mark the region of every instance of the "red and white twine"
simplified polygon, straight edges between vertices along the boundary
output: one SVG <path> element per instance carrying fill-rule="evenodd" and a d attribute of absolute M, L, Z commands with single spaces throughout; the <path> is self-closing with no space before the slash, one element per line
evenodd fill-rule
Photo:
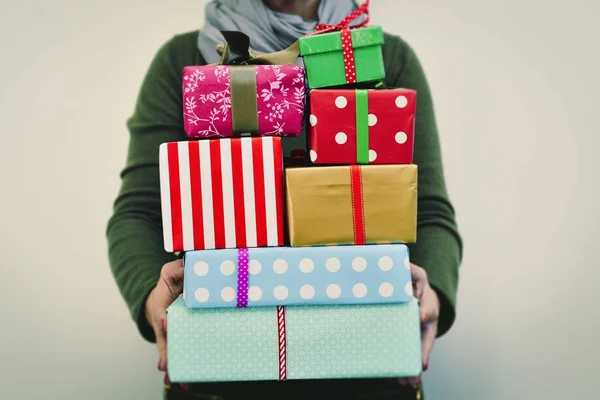
<path fill-rule="evenodd" d="M 350 84 L 356 82 L 356 75 L 354 55 L 351 30 L 347 27 L 344 27 L 341 32 L 342 46 L 342 50 L 344 59 L 344 63 L 346 82 Z"/>
<path fill-rule="evenodd" d="M 285 306 L 277 306 L 278 333 L 279 353 L 279 380 L 284 382 L 287 378 L 287 358 L 286 335 L 286 325 Z"/>

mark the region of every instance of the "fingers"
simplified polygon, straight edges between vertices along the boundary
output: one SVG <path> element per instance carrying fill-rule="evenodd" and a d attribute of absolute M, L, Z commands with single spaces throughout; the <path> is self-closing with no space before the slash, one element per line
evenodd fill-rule
<path fill-rule="evenodd" d="M 167 371 L 167 335 L 166 310 L 172 302 L 183 290 L 183 264 L 182 260 L 178 259 L 163 266 L 161 270 L 160 279 L 156 286 L 148 298 L 146 305 L 147 309 L 147 313 L 150 317 L 151 323 L 155 333 L 156 341 L 159 353 L 158 369 L 161 371 Z"/>
<path fill-rule="evenodd" d="M 421 301 L 420 314 L 420 320 L 422 325 L 428 323 L 437 322 L 439 315 L 439 311 L 434 300 L 429 295 L 424 295 Z"/>
<path fill-rule="evenodd" d="M 437 334 L 437 327 L 439 315 L 439 301 L 436 292 L 428 285 L 427 285 L 424 292 L 420 313 L 422 327 L 422 331 L 421 335 L 422 339 L 422 355 L 423 369 L 427 370 L 429 366 L 429 359 Z"/>
<path fill-rule="evenodd" d="M 420 313 L 420 319 L 422 324 L 437 322 L 439 315 L 439 301 L 437 295 L 433 289 L 427 284 L 424 289 L 423 294 L 421 298 Z"/>
<path fill-rule="evenodd" d="M 424 372 L 428 370 L 429 366 L 429 360 L 437 334 L 437 319 L 436 321 L 428 322 L 422 325 L 421 338 L 421 349 L 422 367 Z M 421 381 L 421 377 L 400 378 L 400 383 L 403 385 L 418 385 Z"/>
<path fill-rule="evenodd" d="M 427 278 L 427 274 L 424 269 L 419 267 L 414 264 L 410 264 L 411 275 L 413 286 L 413 290 L 415 297 L 421 300 L 423 295 L 424 289 L 428 281 Z"/>
<path fill-rule="evenodd" d="M 421 383 L 422 379 L 421 376 L 416 377 L 400 378 L 399 379 L 399 383 L 404 386 L 408 386 L 410 385 L 415 386 Z"/>
<path fill-rule="evenodd" d="M 159 353 L 159 362 L 158 367 L 159 371 L 166 371 L 167 367 L 167 349 L 166 326 L 166 312 L 159 320 L 160 321 L 155 328 L 156 337 L 156 341 Z"/>
<path fill-rule="evenodd" d="M 422 356 L 423 370 L 426 371 L 429 366 L 429 360 L 435 340 L 437 332 L 437 322 L 429 322 L 424 325 L 422 331 Z"/>
<path fill-rule="evenodd" d="M 172 262 L 165 264 L 161 270 L 161 277 L 159 285 L 164 284 L 167 290 L 162 293 L 164 298 L 162 299 L 166 306 L 181 294 L 183 290 L 183 282 L 184 276 L 183 261 L 179 259 Z"/>
<path fill-rule="evenodd" d="M 411 275 L 414 295 L 420 302 L 421 342 L 421 353 L 423 365 L 423 371 L 427 371 L 429 364 L 429 359 L 437 333 L 437 323 L 439 316 L 439 300 L 436 293 L 429 284 L 426 271 L 422 268 L 414 264 L 410 264 Z M 418 386 L 421 382 L 421 376 L 415 377 L 399 378 L 400 384 Z"/>
<path fill-rule="evenodd" d="M 168 263 L 163 266 L 161 270 L 161 278 L 165 279 L 180 280 L 184 278 L 183 262 L 180 258 L 176 260 Z"/>

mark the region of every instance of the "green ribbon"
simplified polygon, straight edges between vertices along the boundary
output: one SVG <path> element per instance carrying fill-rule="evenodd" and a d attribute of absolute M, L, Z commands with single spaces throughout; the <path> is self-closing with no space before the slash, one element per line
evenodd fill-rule
<path fill-rule="evenodd" d="M 238 31 L 230 31 L 222 30 L 221 33 L 225 39 L 225 43 L 216 46 L 216 50 L 221 57 L 219 63 L 209 65 L 230 65 L 230 84 L 233 133 L 238 135 L 251 136 L 258 134 L 258 117 L 256 75 L 255 65 L 281 65 L 294 64 L 298 57 L 299 51 L 299 41 L 295 42 L 286 49 L 274 53 L 266 54 L 256 53 L 250 49 L 250 40 L 248 36 Z"/>
<path fill-rule="evenodd" d="M 356 111 L 356 128 L 357 150 L 357 164 L 369 164 L 369 137 L 368 114 L 368 93 L 366 89 L 355 89 Z"/>
<path fill-rule="evenodd" d="M 236 134 L 248 133 L 252 135 L 258 134 L 258 112 L 257 99 L 256 70 L 254 65 L 230 66 L 230 80 L 231 100 L 232 118 L 233 132 Z"/>

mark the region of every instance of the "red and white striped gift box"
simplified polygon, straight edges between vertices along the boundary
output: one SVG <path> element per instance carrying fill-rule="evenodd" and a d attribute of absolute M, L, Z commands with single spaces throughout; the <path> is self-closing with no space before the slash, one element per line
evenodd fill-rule
<path fill-rule="evenodd" d="M 253 247 L 282 246 L 284 238 L 283 225 L 283 165 L 280 137 L 246 137 L 227 139 L 172 142 L 160 144 L 159 155 L 161 198 L 164 241 L 165 250 L 171 252 L 196 250 Z"/>

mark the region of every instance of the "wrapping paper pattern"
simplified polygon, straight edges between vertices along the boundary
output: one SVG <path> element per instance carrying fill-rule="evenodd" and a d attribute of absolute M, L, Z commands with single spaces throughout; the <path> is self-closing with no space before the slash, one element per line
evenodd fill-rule
<path fill-rule="evenodd" d="M 310 140 L 310 157 L 314 164 L 411 164 L 413 159 L 416 102 L 417 95 L 414 90 L 404 89 L 360 90 L 334 90 L 321 89 L 311 91 L 310 98 L 309 136 Z M 357 102 L 357 95 L 366 93 L 366 108 Z M 365 146 L 360 147 L 359 137 L 365 141 Z M 360 123 L 365 124 L 359 128 Z"/>
<path fill-rule="evenodd" d="M 283 172 L 281 146 L 281 139 L 277 137 L 263 137 L 173 142 L 161 144 L 159 151 L 160 183 L 164 241 L 165 250 L 169 252 L 222 248 L 283 246 L 283 191 L 282 186 Z"/>
<path fill-rule="evenodd" d="M 229 137 L 246 132 L 233 132 L 233 113 L 257 112 L 247 108 L 233 111 L 231 104 L 231 68 L 236 68 L 225 65 L 218 66 L 191 66 L 183 68 L 183 98 L 184 110 L 183 114 L 185 131 L 190 138 Z M 256 88 L 259 136 L 296 136 L 301 133 L 304 111 L 305 88 L 303 67 L 295 65 L 256 65 Z"/>
<path fill-rule="evenodd" d="M 290 242 L 291 246 L 347 245 L 355 243 L 356 237 L 355 222 L 358 215 L 363 219 L 365 244 L 412 243 L 416 242 L 417 200 L 417 166 L 413 164 L 397 165 L 334 166 L 287 168 L 286 173 L 286 208 Z M 360 197 L 359 201 L 353 201 L 352 169 L 359 169 L 361 174 Z M 360 203 L 362 210 L 357 212 L 355 203 Z"/>
<path fill-rule="evenodd" d="M 376 377 L 400 377 L 419 376 L 421 369 L 420 330 L 418 304 L 415 299 L 407 303 L 371 305 L 298 306 L 285 307 L 286 319 L 287 379 L 363 378 Z M 167 319 L 169 336 L 167 353 L 170 378 L 172 382 L 189 382 L 279 380 L 279 351 L 277 311 L 275 307 L 192 309 L 186 307 L 180 296 L 167 310 Z"/>
<path fill-rule="evenodd" d="M 308 84 L 311 89 L 342 85 L 347 84 L 346 69 L 344 60 L 342 35 L 339 31 L 335 32 L 304 36 L 299 39 L 300 49 L 300 54 L 304 59 Z M 354 71 L 356 75 L 356 83 L 384 80 L 385 74 L 382 53 L 382 46 L 384 41 L 382 28 L 377 26 L 363 28 L 351 29 L 351 41 L 353 49 L 354 65 Z"/>
<path fill-rule="evenodd" d="M 258 248 L 248 249 L 249 269 L 247 306 L 251 307 L 258 306 L 398 303 L 410 301 L 413 297 L 408 250 L 405 245 L 337 246 L 302 248 L 281 247 L 277 248 Z M 187 252 L 184 256 L 184 299 L 188 308 L 239 307 L 240 294 L 244 297 L 244 286 L 240 287 L 238 283 L 239 269 L 239 251 L 234 249 L 199 251 Z"/>

